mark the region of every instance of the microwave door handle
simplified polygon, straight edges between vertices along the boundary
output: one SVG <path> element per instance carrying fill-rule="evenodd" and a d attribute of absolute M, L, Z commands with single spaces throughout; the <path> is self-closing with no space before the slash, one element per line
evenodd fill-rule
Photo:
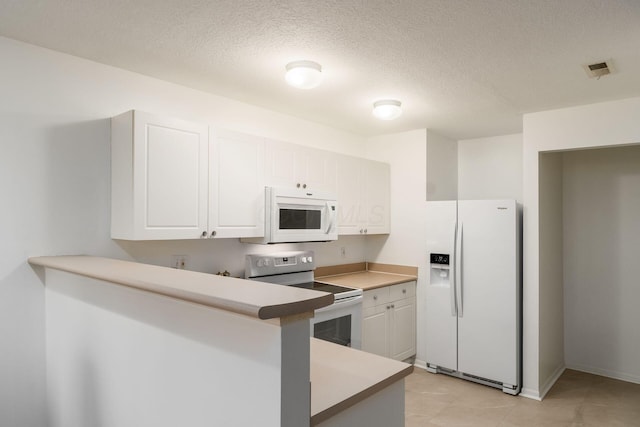
<path fill-rule="evenodd" d="M 335 224 L 335 212 L 330 208 L 332 207 L 331 203 L 327 202 L 325 204 L 325 209 L 327 210 L 329 218 L 329 223 L 325 232 L 325 234 L 329 234 L 332 230 Z"/>

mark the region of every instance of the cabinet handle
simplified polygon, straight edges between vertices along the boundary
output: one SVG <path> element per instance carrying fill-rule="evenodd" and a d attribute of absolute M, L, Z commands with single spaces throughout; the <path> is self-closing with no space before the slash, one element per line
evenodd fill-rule
<path fill-rule="evenodd" d="M 364 230 L 364 234 L 367 234 L 368 229 L 367 231 L 366 227 Z"/>
<path fill-rule="evenodd" d="M 363 234 L 363 229 L 360 229 L 359 232 L 361 234 Z"/>
<path fill-rule="evenodd" d="M 207 232 L 205 231 L 203 231 L 200 237 L 201 238 L 206 238 L 207 236 Z"/>
<path fill-rule="evenodd" d="M 373 297 L 374 300 L 377 300 L 378 298 L 377 294 L 376 296 L 375 294 Z"/>
<path fill-rule="evenodd" d="M 298 182 L 296 185 L 297 188 L 300 188 L 301 186 L 300 182 L 299 184 Z"/>
<path fill-rule="evenodd" d="M 215 230 L 211 232 L 210 238 L 214 238 L 216 236 L 217 232 Z"/>
<path fill-rule="evenodd" d="M 402 292 L 404 294 L 406 294 L 407 290 L 406 292 L 406 289 L 403 289 Z"/>
<path fill-rule="evenodd" d="M 392 303 L 391 308 L 395 308 L 395 305 L 393 304 Z"/>
<path fill-rule="evenodd" d="M 303 184 L 303 188 L 305 188 L 306 190 L 307 186 L 306 184 L 305 184 Z"/>
<path fill-rule="evenodd" d="M 392 307 L 388 305 L 387 307 L 386 305 L 386 308 L 387 310 L 391 308 Z"/>

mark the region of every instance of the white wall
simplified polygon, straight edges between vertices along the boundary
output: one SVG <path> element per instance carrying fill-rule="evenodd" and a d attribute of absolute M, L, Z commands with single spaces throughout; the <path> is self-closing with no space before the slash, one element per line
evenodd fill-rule
<path fill-rule="evenodd" d="M 564 195 L 564 284 L 565 360 L 568 367 L 640 383 L 640 311 L 637 306 L 640 299 L 640 264 L 637 259 L 640 252 L 640 146 L 574 151 L 564 153 L 563 191 Z"/>
<path fill-rule="evenodd" d="M 255 250 L 276 250 L 280 248 L 241 244 L 236 241 L 150 242 L 114 242 L 109 237 L 109 163 L 110 117 L 133 108 L 211 124 L 353 155 L 364 155 L 364 138 L 316 124 L 133 73 L 0 37 L 0 121 L 2 152 L 0 156 L 0 183 L 3 205 L 0 214 L 3 232 L 0 242 L 0 403 L 0 425 L 10 427 L 36 427 L 45 425 L 45 366 L 44 291 L 42 283 L 25 261 L 28 256 L 81 253 L 122 258 L 137 258 L 143 261 L 170 266 L 170 254 L 188 254 L 195 270 L 214 272 L 226 269 L 239 274 L 244 253 Z M 364 239 L 354 237 L 324 246 L 317 244 L 322 265 L 340 263 L 339 246 L 347 246 L 347 262 L 364 261 Z"/>
<path fill-rule="evenodd" d="M 539 296 L 539 318 L 540 330 L 545 332 L 545 339 L 539 341 L 539 362 L 540 394 L 544 396 L 564 369 L 563 286 L 563 219 L 562 153 L 542 153 L 539 158 L 539 186 L 540 190 L 539 211 L 540 222 L 546 226 L 540 228 L 540 264 L 546 267 L 540 271 Z"/>
<path fill-rule="evenodd" d="M 548 267 L 540 262 L 540 233 L 546 226 L 539 218 L 539 152 L 575 149 L 593 147 L 640 143 L 640 121 L 637 116 L 640 109 L 640 98 L 629 99 L 537 113 L 525 114 L 523 120 L 523 174 L 524 230 L 524 360 L 523 381 L 525 388 L 525 393 L 533 397 L 540 397 L 541 385 L 548 383 L 553 373 L 541 372 L 538 361 L 540 342 L 548 343 L 551 347 L 556 337 L 555 328 L 562 326 L 555 325 L 542 329 L 539 316 L 540 272 Z"/>
<path fill-rule="evenodd" d="M 445 200 L 456 200 L 458 197 L 458 149 L 457 142 L 427 130 L 427 154 L 426 177 L 427 181 L 426 196 L 426 200 L 432 201 Z"/>
<path fill-rule="evenodd" d="M 299 370 L 296 384 L 281 384 L 284 341 L 290 340 L 280 326 L 248 317 L 63 272 L 48 269 L 46 273 L 47 365 L 47 425 L 51 427 L 195 426 L 230 425 L 299 426 L 309 421 L 309 386 L 304 374 L 309 377 L 309 359 L 300 367 L 291 365 Z M 297 326 L 296 346 L 309 349 L 309 320 L 288 323 L 285 327 Z M 293 387 L 304 403 L 290 409 L 281 399 L 286 386 Z M 285 411 L 281 407 L 297 415 L 297 422 L 284 422 Z"/>
<path fill-rule="evenodd" d="M 462 140 L 458 141 L 458 199 L 463 200 L 492 199 L 515 199 L 522 204 L 522 134 Z"/>
<path fill-rule="evenodd" d="M 367 261 L 372 262 L 418 266 L 417 301 L 417 359 L 424 360 L 424 326 L 426 276 L 427 268 L 425 211 L 427 154 L 427 133 L 425 129 L 370 138 L 367 144 L 367 157 L 374 160 L 385 161 L 390 164 L 391 177 L 390 190 L 391 231 L 389 236 L 367 236 Z"/>

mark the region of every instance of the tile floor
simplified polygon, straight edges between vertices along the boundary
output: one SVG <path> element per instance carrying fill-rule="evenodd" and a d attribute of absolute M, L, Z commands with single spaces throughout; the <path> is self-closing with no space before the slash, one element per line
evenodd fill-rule
<path fill-rule="evenodd" d="M 417 367 L 412 374 L 406 378 L 406 422 L 405 427 L 461 426 L 533 427 L 542 426 L 558 427 L 562 426 L 573 427 L 597 426 L 602 427 L 640 426 L 640 384 L 635 384 L 570 370 L 566 370 L 542 402 L 522 397 L 509 396 L 496 389 L 439 374 L 431 374 Z"/>

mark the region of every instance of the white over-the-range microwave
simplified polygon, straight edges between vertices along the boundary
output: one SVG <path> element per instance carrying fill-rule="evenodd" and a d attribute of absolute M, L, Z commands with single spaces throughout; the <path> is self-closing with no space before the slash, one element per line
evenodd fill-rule
<path fill-rule="evenodd" d="M 240 239 L 244 242 L 268 244 L 279 243 L 306 242 L 316 242 L 337 240 L 338 236 L 337 227 L 337 199 L 334 193 L 323 191 L 315 191 L 307 189 L 270 187 L 265 187 L 265 230 L 263 238 L 248 238 Z"/>

